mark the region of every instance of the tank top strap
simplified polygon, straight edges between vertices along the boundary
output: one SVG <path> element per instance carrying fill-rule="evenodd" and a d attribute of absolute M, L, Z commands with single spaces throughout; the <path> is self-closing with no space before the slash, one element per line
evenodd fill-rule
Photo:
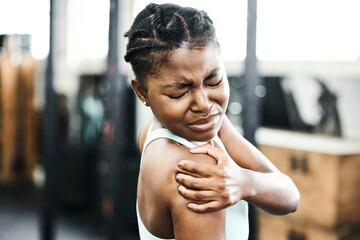
<path fill-rule="evenodd" d="M 196 147 L 195 145 L 186 139 L 172 133 L 172 132 L 165 128 L 159 128 L 152 131 L 152 122 L 147 132 L 147 134 L 145 142 L 143 147 L 144 151 L 150 143 L 155 140 L 161 138 L 167 138 L 172 140 L 180 144 L 189 148 L 192 148 Z M 226 149 L 224 145 L 218 135 L 216 135 L 213 139 L 216 144 L 221 148 L 225 151 Z"/>
<path fill-rule="evenodd" d="M 144 151 L 148 145 L 153 141 L 160 138 L 167 138 L 179 143 L 180 144 L 189 148 L 194 148 L 195 146 L 194 144 L 184 138 L 181 137 L 174 134 L 170 131 L 167 129 L 163 128 L 159 128 L 159 129 L 152 130 L 154 131 L 148 131 L 147 136 L 143 147 Z M 149 129 L 150 130 L 150 128 L 153 126 L 150 126 Z"/>

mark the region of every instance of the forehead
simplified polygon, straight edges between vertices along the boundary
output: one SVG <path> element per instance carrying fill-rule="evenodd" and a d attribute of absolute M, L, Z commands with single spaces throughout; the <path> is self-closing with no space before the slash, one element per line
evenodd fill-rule
<path fill-rule="evenodd" d="M 200 48 L 196 48 L 190 49 L 183 47 L 179 48 L 171 52 L 167 62 L 161 66 L 156 76 L 152 77 L 158 84 L 171 81 L 193 80 L 204 79 L 209 73 L 222 67 L 221 55 L 218 47 L 211 45 Z"/>

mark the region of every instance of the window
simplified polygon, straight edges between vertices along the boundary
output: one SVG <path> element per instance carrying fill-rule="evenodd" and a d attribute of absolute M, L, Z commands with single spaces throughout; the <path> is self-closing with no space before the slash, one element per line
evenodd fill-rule
<path fill-rule="evenodd" d="M 356 0 L 272 0 L 258 0 L 258 8 L 257 51 L 258 59 L 266 61 L 292 61 L 350 61 L 359 60 L 360 54 L 360 31 L 358 31 L 360 20 L 360 14 L 357 12 L 360 8 L 360 1 Z"/>
<path fill-rule="evenodd" d="M 34 57 L 40 59 L 46 58 L 49 50 L 49 0 L 35 0 L 31 1 L 23 0 L 0 0 L 0 34 L 31 34 L 31 51 Z"/>

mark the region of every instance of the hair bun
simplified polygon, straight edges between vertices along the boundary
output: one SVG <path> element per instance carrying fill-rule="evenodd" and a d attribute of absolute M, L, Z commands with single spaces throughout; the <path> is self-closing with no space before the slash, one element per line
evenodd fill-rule
<path fill-rule="evenodd" d="M 152 9 L 153 11 L 153 24 L 156 30 L 157 29 L 159 31 L 165 31 L 163 30 L 167 27 L 166 26 L 164 22 L 164 12 L 161 6 L 159 5 L 154 4 Z"/>

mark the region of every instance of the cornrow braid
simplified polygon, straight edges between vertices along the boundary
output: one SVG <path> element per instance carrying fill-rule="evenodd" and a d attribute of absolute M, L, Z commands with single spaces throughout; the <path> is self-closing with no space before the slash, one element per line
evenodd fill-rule
<path fill-rule="evenodd" d="M 211 43 L 215 43 L 218 47 L 215 31 L 212 20 L 209 17 L 206 12 L 197 10 L 189 7 L 183 7 L 173 4 L 157 4 L 151 3 L 137 15 L 130 29 L 124 36 L 128 38 L 127 51 L 124 57 L 125 61 L 130 63 L 136 77 L 140 82 L 144 83 L 144 79 L 149 75 L 155 75 L 158 71 L 161 65 L 167 62 L 172 51 L 176 49 L 184 46 L 190 49 L 205 46 Z"/>

